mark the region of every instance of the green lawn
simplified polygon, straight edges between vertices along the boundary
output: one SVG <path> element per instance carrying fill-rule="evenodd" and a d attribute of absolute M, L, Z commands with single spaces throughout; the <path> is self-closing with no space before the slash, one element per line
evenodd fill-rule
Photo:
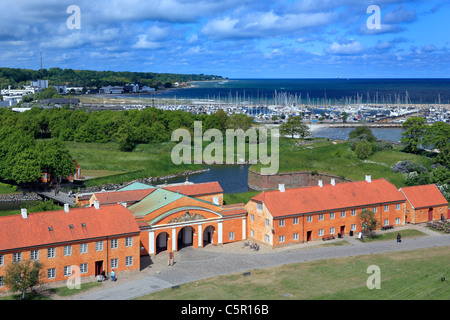
<path fill-rule="evenodd" d="M 247 204 L 250 200 L 253 197 L 262 192 L 258 191 L 249 191 L 251 192 L 242 193 L 228 194 L 224 194 L 224 201 L 225 201 L 227 205 L 233 204 L 237 204 L 242 203 Z"/>
<path fill-rule="evenodd" d="M 17 187 L 8 184 L 2 183 L 0 183 L 0 194 L 12 194 L 17 193 Z"/>
<path fill-rule="evenodd" d="M 337 300 L 448 300 L 450 296 L 450 280 L 440 281 L 441 277 L 448 276 L 448 266 L 450 262 L 450 251 L 448 247 L 370 255 L 292 264 L 270 269 L 260 269 L 251 271 L 251 275 L 244 277 L 242 273 L 216 277 L 183 285 L 177 290 L 168 289 L 141 297 L 140 300 L 160 300 L 164 299 L 179 300 L 316 300 L 324 299 Z M 377 265 L 380 269 L 381 289 L 369 290 L 366 284 L 371 273 L 367 274 L 368 266 Z"/>
<path fill-rule="evenodd" d="M 431 168 L 432 160 L 424 156 L 404 153 L 397 149 L 386 151 L 381 151 L 376 153 L 365 160 L 358 159 L 356 155 L 351 149 L 347 142 L 334 143 L 327 141 L 316 143 L 309 146 L 295 146 L 296 139 L 281 138 L 280 141 L 280 165 L 279 172 L 292 172 L 307 171 L 312 172 L 325 173 L 348 178 L 356 181 L 363 180 L 366 174 L 372 175 L 373 179 L 385 178 L 398 187 L 403 186 L 404 180 L 403 173 L 392 173 L 392 166 L 400 161 L 407 160 L 420 163 L 429 169 Z M 263 166 L 260 164 L 250 166 L 252 170 L 259 172 Z"/>
<path fill-rule="evenodd" d="M 98 178 L 89 180 L 85 182 L 85 186 L 127 182 L 141 178 L 154 177 L 158 177 L 175 174 L 182 173 L 188 170 L 198 170 L 203 167 L 200 165 L 174 165 L 171 158 L 171 152 L 176 143 L 169 143 L 142 145 L 137 146 L 133 152 L 120 152 L 116 143 L 87 143 L 67 142 L 66 144 L 72 155 L 82 167 L 82 175 L 86 175 L 83 170 L 89 170 L 86 172 L 108 173 Z"/>

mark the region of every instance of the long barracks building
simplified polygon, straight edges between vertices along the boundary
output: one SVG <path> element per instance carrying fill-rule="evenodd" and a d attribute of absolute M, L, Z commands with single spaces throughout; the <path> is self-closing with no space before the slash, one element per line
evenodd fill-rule
<path fill-rule="evenodd" d="M 92 194 L 85 207 L 72 209 L 66 206 L 64 210 L 59 211 L 28 214 L 24 209 L 20 215 L 0 217 L 0 291 L 7 290 L 3 282 L 7 266 L 15 261 L 38 260 L 44 264 L 43 282 L 67 281 L 74 274 L 74 270 L 79 270 L 79 276 L 93 278 L 102 272 L 132 272 L 140 270 L 140 257 L 159 254 L 164 251 L 175 252 L 186 246 L 192 246 L 199 249 L 207 245 L 220 245 L 249 239 L 274 247 L 323 239 L 327 237 L 361 231 L 361 222 L 358 217 L 361 210 L 368 209 L 374 212 L 380 225 L 393 227 L 447 218 L 447 202 L 435 185 L 403 188 L 399 190 L 385 179 L 372 180 L 368 175 L 365 181 L 324 184 L 320 182 L 318 186 L 286 189 L 281 184 L 278 190 L 261 192 L 246 204 L 223 205 L 223 190 L 217 182 L 197 184 L 188 183 L 156 187 L 135 183 L 114 192 L 103 192 Z"/>

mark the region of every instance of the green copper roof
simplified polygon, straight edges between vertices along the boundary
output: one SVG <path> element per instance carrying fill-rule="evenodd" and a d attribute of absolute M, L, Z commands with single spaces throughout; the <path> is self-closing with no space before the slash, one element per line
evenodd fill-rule
<path fill-rule="evenodd" d="M 162 189 L 158 188 L 156 190 L 139 202 L 127 208 L 136 216 L 144 216 L 152 212 L 173 202 L 183 197 L 183 195 Z"/>
<path fill-rule="evenodd" d="M 129 185 L 128 186 L 118 190 L 119 191 L 129 191 L 138 190 L 153 189 L 154 187 L 149 185 L 137 182 L 136 182 Z"/>

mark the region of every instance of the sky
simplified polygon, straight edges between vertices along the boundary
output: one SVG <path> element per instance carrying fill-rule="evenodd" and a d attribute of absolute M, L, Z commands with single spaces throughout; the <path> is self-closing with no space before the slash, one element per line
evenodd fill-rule
<path fill-rule="evenodd" d="M 450 67 L 450 0 L 225 0 L 221 1 L 201 0 L 80 0 L 76 1 L 54 0 L 0 0 L 0 67 L 40 69 L 40 52 L 42 52 L 44 69 L 54 68 L 71 69 L 218 75 L 234 79 L 247 78 L 448 78 Z"/>

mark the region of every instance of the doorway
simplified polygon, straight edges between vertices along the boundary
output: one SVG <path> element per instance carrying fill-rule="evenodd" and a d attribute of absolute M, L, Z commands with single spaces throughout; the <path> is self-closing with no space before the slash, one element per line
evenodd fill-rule
<path fill-rule="evenodd" d="M 433 208 L 429 208 L 428 213 L 428 221 L 433 221 Z"/>
<path fill-rule="evenodd" d="M 312 241 L 312 231 L 307 231 L 307 242 Z"/>
<path fill-rule="evenodd" d="M 100 275 L 103 271 L 103 261 L 96 261 L 95 264 L 95 276 L 96 276 Z"/>
<path fill-rule="evenodd" d="M 213 241 L 213 236 L 215 228 L 212 226 L 207 226 L 209 227 L 205 228 L 203 235 L 203 245 L 205 246 L 209 244 L 214 244 Z"/>
<path fill-rule="evenodd" d="M 345 233 L 345 226 L 346 225 L 340 227 L 340 233 L 343 237 Z"/>
<path fill-rule="evenodd" d="M 165 232 L 163 232 L 159 234 L 156 239 L 156 254 L 157 254 L 163 251 L 167 250 L 168 239 L 169 237 L 167 233 Z"/>
<path fill-rule="evenodd" d="M 183 228 L 179 231 L 177 239 L 178 241 L 178 250 L 185 247 L 194 245 L 193 244 L 193 237 L 194 231 L 192 227 L 188 226 Z"/>

